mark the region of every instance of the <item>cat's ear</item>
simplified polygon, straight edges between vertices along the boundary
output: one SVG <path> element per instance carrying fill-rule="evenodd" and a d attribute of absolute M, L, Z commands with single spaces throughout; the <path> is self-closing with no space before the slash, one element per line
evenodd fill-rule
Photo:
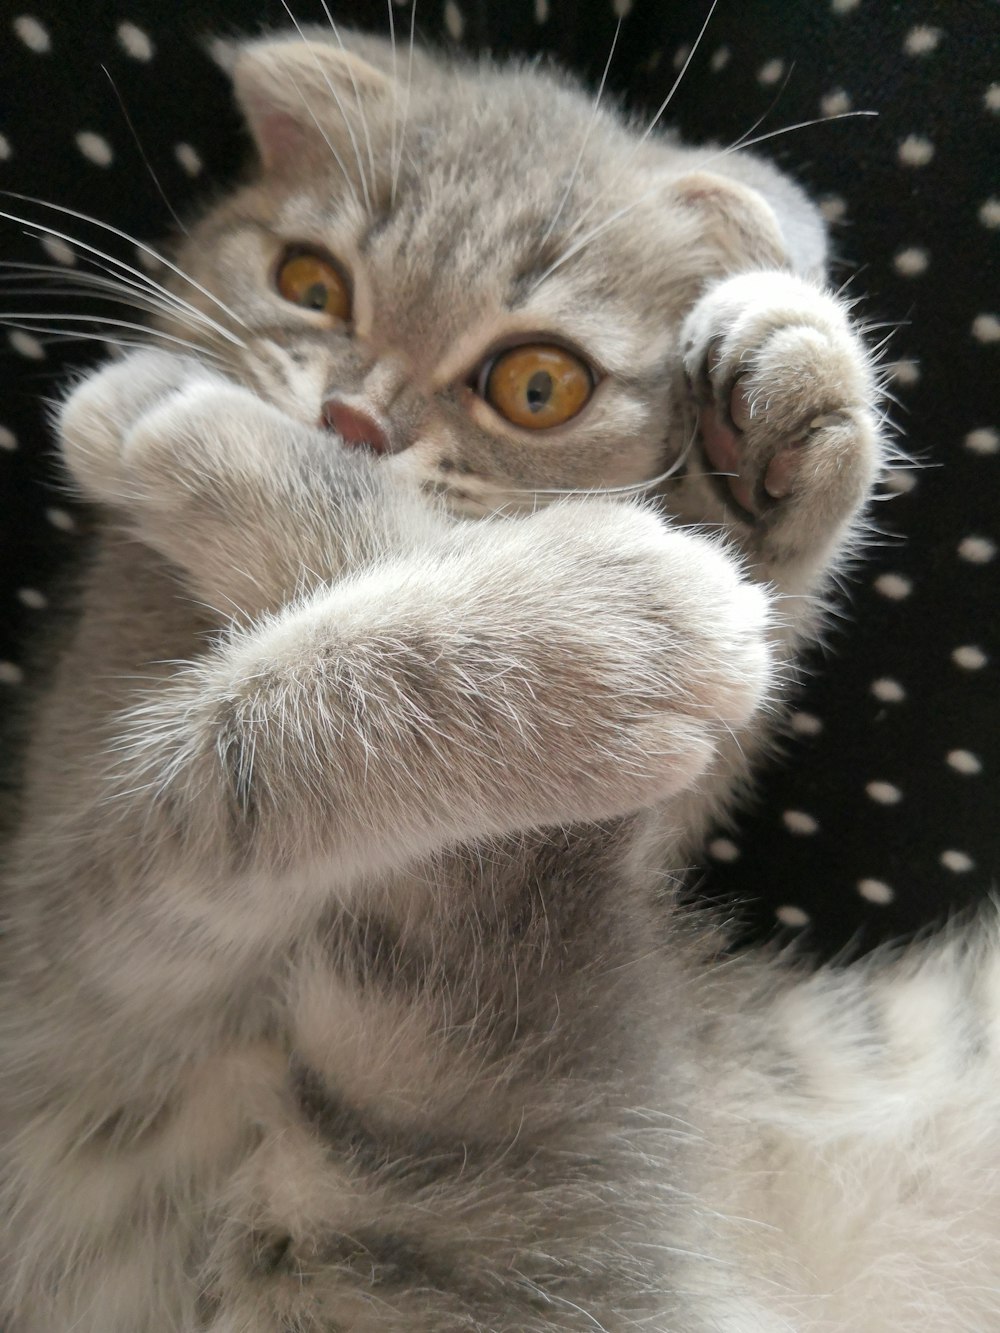
<path fill-rule="evenodd" d="M 758 191 L 721 175 L 706 171 L 695 171 L 671 181 L 670 192 L 676 202 L 697 215 L 704 236 L 726 265 L 741 266 L 745 263 L 770 267 L 784 265 L 788 260 L 786 243 L 776 214 Z"/>
<path fill-rule="evenodd" d="M 359 56 L 327 41 L 265 40 L 233 48 L 227 61 L 236 96 L 254 139 L 265 171 L 280 172 L 300 169 L 304 160 L 325 155 L 327 161 L 335 150 L 347 170 L 351 168 L 355 155 L 353 144 L 378 107 L 383 106 L 392 95 L 392 79 Z"/>

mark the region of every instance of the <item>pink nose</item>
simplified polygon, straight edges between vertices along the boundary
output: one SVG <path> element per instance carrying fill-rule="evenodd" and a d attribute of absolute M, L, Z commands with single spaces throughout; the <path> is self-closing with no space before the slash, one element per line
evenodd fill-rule
<path fill-rule="evenodd" d="M 389 444 L 385 432 L 369 414 L 350 406 L 335 398 L 331 398 L 323 405 L 321 425 L 338 433 L 347 445 L 365 446 L 379 455 L 388 452 Z"/>

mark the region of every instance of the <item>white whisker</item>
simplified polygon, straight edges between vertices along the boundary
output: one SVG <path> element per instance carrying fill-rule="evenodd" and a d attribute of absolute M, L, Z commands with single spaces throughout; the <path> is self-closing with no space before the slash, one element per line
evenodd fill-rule
<path fill-rule="evenodd" d="M 151 326 L 97 316 L 68 314 L 50 315 L 25 314 L 21 312 L 0 313 L 0 325 L 28 332 L 56 335 L 66 339 L 85 340 L 92 338 L 102 341 L 112 340 L 82 330 L 78 333 L 38 322 L 54 317 L 63 321 L 83 324 L 90 323 L 100 327 L 122 328 L 188 348 L 201 356 L 219 360 L 215 353 L 203 346 Z M 141 341 L 131 344 L 142 346 Z"/>
<path fill-rule="evenodd" d="M 364 197 L 366 211 L 372 213 L 372 203 L 359 149 L 350 118 L 337 92 L 288 4 L 288 0 L 281 0 L 282 6 L 288 14 L 299 36 L 309 49 L 314 65 L 322 77 L 344 120 L 357 165 Z M 298 85 L 294 88 L 345 177 L 354 190 L 353 181 L 337 151 Z"/>
<path fill-rule="evenodd" d="M 415 39 L 415 20 L 417 0 L 412 0 L 408 60 L 406 95 L 404 104 L 403 123 L 400 131 L 398 156 L 393 166 L 393 171 L 391 191 L 391 200 L 394 205 L 399 175 L 402 165 L 406 132 L 408 125 L 411 98 L 413 59 Z"/>
<path fill-rule="evenodd" d="M 363 100 L 355 76 L 353 66 L 349 61 L 348 70 L 355 97 L 355 101 L 361 120 L 371 175 L 371 193 L 375 197 L 376 175 L 375 160 Z M 331 14 L 326 0 L 321 0 L 321 5 L 342 52 L 347 53 L 346 48 L 341 37 L 339 29 Z"/>
<path fill-rule="evenodd" d="M 546 241 L 553 231 L 564 209 L 578 175 L 585 151 L 597 118 L 601 101 L 622 26 L 623 18 L 619 15 L 609 52 L 598 88 L 593 107 L 577 156 L 564 192 L 556 209 L 538 245 L 540 251 Z"/>
<path fill-rule="evenodd" d="M 248 328 L 243 320 L 221 300 L 153 247 L 139 240 L 122 230 L 82 212 L 41 199 L 11 191 L 0 191 L 2 195 L 59 212 L 98 227 L 133 245 L 142 252 L 149 255 L 175 274 L 212 302 L 241 327 Z M 145 276 L 132 266 L 76 238 L 32 220 L 5 212 L 0 212 L 0 217 L 35 229 L 41 233 L 55 236 L 99 256 L 141 278 Z M 218 325 L 218 329 L 230 341 L 246 347 L 240 338 L 222 325 Z"/>
<path fill-rule="evenodd" d="M 608 185 L 579 216 L 570 236 L 580 227 L 593 210 L 609 193 L 613 193 L 616 184 L 620 181 L 637 154 L 658 124 L 678 89 L 701 43 L 720 0 L 713 0 L 695 41 L 670 89 L 644 132 L 633 145 L 631 150 L 626 156 L 621 168 Z"/>
<path fill-rule="evenodd" d="M 119 105 L 126 124 L 138 150 L 142 161 L 153 182 L 155 187 L 179 230 L 189 236 L 189 231 L 170 202 L 162 186 L 142 145 L 123 98 L 106 65 L 102 64 L 101 68 L 108 79 Z"/>

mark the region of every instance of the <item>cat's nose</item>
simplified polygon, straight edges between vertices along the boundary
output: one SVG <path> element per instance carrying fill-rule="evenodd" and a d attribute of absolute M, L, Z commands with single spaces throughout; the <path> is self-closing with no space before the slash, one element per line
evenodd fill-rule
<path fill-rule="evenodd" d="M 330 398 L 322 406 L 321 425 L 336 432 L 349 445 L 366 447 L 378 454 L 388 453 L 389 443 L 386 433 L 373 416 L 336 398 Z"/>

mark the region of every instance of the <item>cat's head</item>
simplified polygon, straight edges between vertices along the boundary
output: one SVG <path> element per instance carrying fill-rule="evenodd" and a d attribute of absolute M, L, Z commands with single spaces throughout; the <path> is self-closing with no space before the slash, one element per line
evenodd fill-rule
<path fill-rule="evenodd" d="M 314 35 L 266 39 L 231 49 L 234 88 L 257 147 L 258 166 L 249 181 L 204 217 L 178 252 L 179 265 L 242 322 L 186 285 L 177 291 L 238 334 L 246 348 L 218 347 L 233 372 L 299 420 L 325 423 L 383 453 L 386 464 L 469 513 L 532 505 L 549 490 L 624 486 L 663 474 L 687 442 L 676 346 L 678 324 L 708 280 L 727 272 L 781 261 L 782 243 L 775 216 L 754 191 L 699 170 L 696 158 L 668 142 L 647 137 L 560 75 L 536 68 L 447 61 L 352 33 L 345 43 Z"/>

